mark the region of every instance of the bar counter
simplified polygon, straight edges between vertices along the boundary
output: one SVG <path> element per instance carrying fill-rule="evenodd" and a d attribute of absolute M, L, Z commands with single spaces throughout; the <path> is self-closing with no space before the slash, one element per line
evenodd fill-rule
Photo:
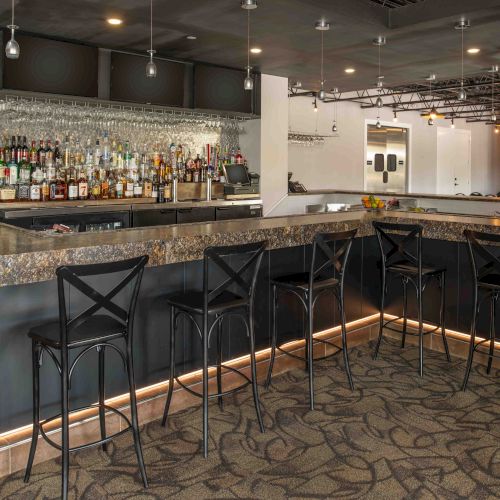
<path fill-rule="evenodd" d="M 335 213 L 264 218 L 252 220 L 225 221 L 144 228 L 126 229 L 118 231 L 91 233 L 46 235 L 27 230 L 0 224 L 0 287 L 44 281 L 53 279 L 56 267 L 65 264 L 78 264 L 104 262 L 146 254 L 150 256 L 149 266 L 153 267 L 202 259 L 203 249 L 212 245 L 235 244 L 266 239 L 269 243 L 269 250 L 310 244 L 316 231 L 337 231 L 359 227 L 358 237 L 374 235 L 371 223 L 374 219 L 418 223 L 423 225 L 425 238 L 452 241 L 463 241 L 462 233 L 465 228 L 473 228 L 480 231 L 500 231 L 500 219 L 491 217 L 445 215 L 382 211 L 378 212 L 351 211 Z"/>
<path fill-rule="evenodd" d="M 55 269 L 62 264 L 96 263 L 148 254 L 150 261 L 144 276 L 137 307 L 134 345 L 136 381 L 139 388 L 150 386 L 166 380 L 168 371 L 168 332 L 169 318 L 164 296 L 182 290 L 201 287 L 203 249 L 211 245 L 227 245 L 267 239 L 269 244 L 257 282 L 255 316 L 257 350 L 270 346 L 271 305 L 270 300 L 270 278 L 278 274 L 308 270 L 313 236 L 317 231 L 340 231 L 357 227 L 359 231 L 353 244 L 345 284 L 345 309 L 348 323 L 377 314 L 380 294 L 379 249 L 371 224 L 374 219 L 423 224 L 424 229 L 423 259 L 448 268 L 446 319 L 447 328 L 466 333 L 471 325 L 472 283 L 467 253 L 462 233 L 465 228 L 500 233 L 500 219 L 481 217 L 360 210 L 345 212 L 178 225 L 104 232 L 47 236 L 0 224 L 0 302 L 2 306 L 2 322 L 0 326 L 0 376 L 5 382 L 0 387 L 0 434 L 31 423 L 31 348 L 27 333 L 32 326 L 57 317 L 58 311 Z M 184 324 L 179 335 L 183 346 L 176 362 L 178 373 L 190 373 L 200 367 L 201 349 L 199 339 L 190 325 Z M 278 322 L 281 342 L 302 336 L 302 308 L 292 296 L 280 305 Z M 72 387 L 71 407 L 82 406 L 93 400 L 97 379 L 94 359 L 86 359 L 88 378 L 77 379 Z M 43 390 L 44 414 L 57 413 L 60 395 L 57 372 L 48 358 L 44 365 L 46 385 Z M 231 338 L 223 359 L 232 359 L 247 354 L 247 341 L 239 324 L 230 319 L 223 332 Z M 339 325 L 339 318 L 327 295 L 318 300 L 314 321 L 315 332 L 327 330 Z M 439 289 L 431 287 L 426 292 L 424 320 L 435 324 L 438 315 Z M 387 314 L 400 314 L 401 294 L 395 285 L 387 297 Z M 126 389 L 120 376 L 110 381 L 106 394 L 110 397 L 123 394 Z M 107 369 L 122 373 L 121 360 L 111 355 Z M 412 298 L 409 305 L 409 316 L 415 319 L 416 313 Z M 72 295 L 72 308 L 86 307 Z M 481 324 L 478 332 L 484 331 L 485 326 Z"/>

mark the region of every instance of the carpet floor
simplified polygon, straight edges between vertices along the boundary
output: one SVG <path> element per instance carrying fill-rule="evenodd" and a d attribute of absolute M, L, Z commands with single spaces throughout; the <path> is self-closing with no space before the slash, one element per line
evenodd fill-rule
<path fill-rule="evenodd" d="M 107 454 L 96 448 L 71 455 L 70 498 L 93 499 L 148 499 L 263 498 L 267 499 L 338 498 L 474 498 L 500 498 L 500 370 L 495 370 L 487 377 L 483 366 L 474 366 L 467 392 L 460 391 L 464 367 L 462 359 L 447 363 L 443 354 L 426 351 L 425 374 L 422 379 L 417 376 L 418 354 L 416 347 L 400 348 L 385 341 L 377 362 L 371 359 L 372 344 L 351 349 L 350 356 L 356 390 L 352 393 L 348 388 L 341 357 L 337 356 L 315 364 L 316 411 L 308 410 L 306 373 L 302 370 L 295 370 L 275 378 L 269 391 L 261 388 L 261 398 L 265 411 L 265 434 L 259 433 L 250 389 L 226 398 L 224 410 L 220 411 L 215 402 L 210 405 L 210 452 L 207 460 L 201 454 L 201 407 L 193 407 L 170 416 L 166 430 L 155 421 L 142 428 L 142 440 L 150 487 L 144 491 L 139 475 L 130 433 L 121 436 L 108 446 Z M 34 467 L 29 485 L 22 482 L 22 472 L 0 479 L 0 498 L 27 499 L 58 499 L 60 492 L 60 460 L 53 460 Z"/>

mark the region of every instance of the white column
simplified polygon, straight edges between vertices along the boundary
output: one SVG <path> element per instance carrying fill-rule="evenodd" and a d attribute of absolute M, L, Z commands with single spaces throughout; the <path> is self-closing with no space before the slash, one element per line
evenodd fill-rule
<path fill-rule="evenodd" d="M 288 170 L 288 79 L 264 74 L 261 78 L 261 125 L 260 129 L 261 137 L 260 169 L 261 181 L 261 194 L 264 205 L 264 215 L 268 214 L 283 198 L 287 196 L 288 188 L 287 174 Z"/>

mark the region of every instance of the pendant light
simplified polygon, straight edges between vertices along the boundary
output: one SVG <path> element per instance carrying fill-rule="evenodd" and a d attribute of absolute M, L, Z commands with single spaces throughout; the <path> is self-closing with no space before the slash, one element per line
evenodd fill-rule
<path fill-rule="evenodd" d="M 381 97 L 384 76 L 382 76 L 381 71 L 381 47 L 386 44 L 386 37 L 380 36 L 373 40 L 373 44 L 378 47 L 378 73 L 377 82 L 378 96 L 375 104 L 377 108 L 383 108 L 383 101 Z"/>
<path fill-rule="evenodd" d="M 495 124 L 497 119 L 495 111 L 495 76 L 499 69 L 498 65 L 493 65 L 490 70 L 488 70 L 492 75 L 492 79 L 491 100 L 491 114 L 490 119 L 493 124 Z"/>
<path fill-rule="evenodd" d="M 316 97 L 313 102 L 313 110 L 316 114 L 318 111 L 318 109 Z"/>
<path fill-rule="evenodd" d="M 153 0 L 150 0 L 150 48 L 147 52 L 150 54 L 150 59 L 146 66 L 146 76 L 149 78 L 155 78 L 157 75 L 157 68 L 155 63 L 153 59 L 153 55 L 157 52 L 153 48 L 153 42 L 152 44 L 153 34 Z"/>
<path fill-rule="evenodd" d="M 14 0 L 12 0 L 12 6 L 11 10 L 12 14 L 12 19 L 11 24 L 7 26 L 11 31 L 11 38 L 7 43 L 5 49 L 6 58 L 16 60 L 20 57 L 20 48 L 18 42 L 14 39 L 15 30 L 19 28 L 14 22 Z"/>
<path fill-rule="evenodd" d="M 333 120 L 332 131 L 333 133 L 337 133 L 338 132 L 337 121 L 337 99 L 335 99 L 333 109 L 334 107 L 334 115 Z M 338 93 L 338 88 L 334 88 L 331 90 L 335 98 L 335 94 Z"/>
<path fill-rule="evenodd" d="M 325 99 L 326 95 L 324 88 L 325 81 L 324 76 L 324 32 L 330 30 L 330 24 L 324 20 L 320 20 L 315 23 L 315 29 L 321 32 L 321 56 L 320 85 L 320 89 L 317 95 L 318 99 L 322 101 Z"/>
<path fill-rule="evenodd" d="M 254 87 L 254 83 L 253 79 L 251 75 L 250 56 L 250 11 L 255 10 L 258 6 L 256 0 L 241 0 L 241 8 L 247 11 L 247 64 L 246 69 L 247 73 L 244 82 L 244 89 L 247 91 L 252 91 Z"/>
<path fill-rule="evenodd" d="M 456 23 L 454 28 L 461 31 L 461 86 L 457 98 L 462 101 L 465 101 L 467 98 L 467 94 L 464 88 L 464 31 L 470 27 L 470 21 L 463 19 Z"/>
<path fill-rule="evenodd" d="M 455 129 L 454 116 L 455 115 L 452 115 L 451 120 L 451 126 L 449 126 L 453 129 Z"/>

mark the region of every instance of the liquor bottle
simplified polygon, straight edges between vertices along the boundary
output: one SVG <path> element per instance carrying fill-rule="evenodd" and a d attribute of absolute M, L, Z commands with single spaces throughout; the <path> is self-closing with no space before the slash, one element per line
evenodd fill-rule
<path fill-rule="evenodd" d="M 89 199 L 94 200 L 99 200 L 101 197 L 101 185 L 99 180 L 94 172 L 92 175 L 90 182 L 89 189 Z"/>
<path fill-rule="evenodd" d="M 23 151 L 23 147 L 21 141 L 21 137 L 17 135 L 16 157 L 16 162 L 19 164 L 22 160 Z"/>
<path fill-rule="evenodd" d="M 117 171 L 116 180 L 116 198 L 121 200 L 124 196 L 124 182 L 122 169 Z"/>
<path fill-rule="evenodd" d="M 65 168 L 68 168 L 70 164 L 71 152 L 71 150 L 70 139 L 68 135 L 65 137 L 65 141 L 63 147 L 62 163 Z"/>
<path fill-rule="evenodd" d="M 22 156 L 22 160 L 27 163 L 29 163 L 29 149 L 27 145 L 27 141 L 26 136 L 23 136 Z"/>
<path fill-rule="evenodd" d="M 99 175 L 99 179 L 101 183 L 101 199 L 109 199 L 109 182 L 107 173 L 105 170 L 101 170 Z"/>
<path fill-rule="evenodd" d="M 111 158 L 111 154 L 109 142 L 108 132 L 104 130 L 103 136 L 102 155 L 102 159 L 105 166 L 107 168 L 109 163 L 110 163 Z"/>
<path fill-rule="evenodd" d="M 150 177 L 149 170 L 145 164 L 145 172 L 143 176 L 143 197 L 144 197 L 148 198 L 152 196 L 152 181 Z"/>
<path fill-rule="evenodd" d="M 38 162 L 42 167 L 45 166 L 46 153 L 44 144 L 44 140 L 42 138 L 39 143 L 39 147 L 37 151 L 38 155 Z"/>
<path fill-rule="evenodd" d="M 29 185 L 31 177 L 31 165 L 24 161 L 22 159 L 18 166 L 19 180 L 19 181 L 23 183 L 27 183 Z"/>
<path fill-rule="evenodd" d="M 131 178 L 131 173 L 128 169 L 124 171 L 125 178 L 124 181 L 124 197 L 127 198 L 133 198 L 134 194 L 134 181 L 132 177 Z"/>
<path fill-rule="evenodd" d="M 108 180 L 109 199 L 116 199 L 117 195 L 116 188 L 116 178 L 114 173 L 112 169 L 109 173 Z"/>
<path fill-rule="evenodd" d="M 165 198 L 165 185 L 163 171 L 164 170 L 160 169 L 159 178 L 158 176 L 157 193 L 157 203 L 165 203 L 166 199 Z"/>
<path fill-rule="evenodd" d="M 42 166 L 45 166 L 47 170 L 47 175 L 49 182 L 49 183 L 56 179 L 57 172 L 58 168 L 53 164 L 52 158 L 49 157 L 48 159 L 44 160 Z"/>
<path fill-rule="evenodd" d="M 4 158 L 4 152 L 3 148 L 1 148 L 0 155 L 0 187 L 3 187 L 6 183 L 6 166 Z"/>
<path fill-rule="evenodd" d="M 63 160 L 62 156 L 60 141 L 56 138 L 53 155 L 54 161 L 54 162 L 57 166 L 61 166 L 62 164 L 62 160 Z"/>
<path fill-rule="evenodd" d="M 88 197 L 88 183 L 83 168 L 81 168 L 78 180 L 78 199 L 81 200 L 86 200 Z"/>
<path fill-rule="evenodd" d="M 50 185 L 47 176 L 47 172 L 46 170 L 42 170 L 43 174 L 43 178 L 40 189 L 41 199 L 42 203 L 50 200 Z"/>
<path fill-rule="evenodd" d="M 137 178 L 134 182 L 133 189 L 133 197 L 136 198 L 141 198 L 143 195 L 143 182 L 141 178 Z"/>
<path fill-rule="evenodd" d="M 94 153 L 94 164 L 96 168 L 98 168 L 101 160 L 101 152 L 100 143 L 99 139 L 97 139 L 95 144 Z"/>
<path fill-rule="evenodd" d="M 238 164 L 242 164 L 244 163 L 242 154 L 240 149 L 238 149 L 236 154 L 235 157 L 235 163 Z"/>
<path fill-rule="evenodd" d="M 76 174 L 75 169 L 72 165 L 69 170 L 69 178 L 67 187 L 68 195 L 68 200 L 78 200 L 79 196 L 79 190 L 78 183 L 76 179 Z"/>
<path fill-rule="evenodd" d="M 62 201 L 67 199 L 67 184 L 64 178 L 63 174 L 62 169 L 58 169 L 56 175 L 56 179 L 50 182 L 50 199 L 54 201 Z"/>
<path fill-rule="evenodd" d="M 41 201 L 41 184 L 43 181 L 43 173 L 39 165 L 37 165 L 32 175 L 29 197 L 30 201 Z"/>
<path fill-rule="evenodd" d="M 87 143 L 85 150 L 85 165 L 89 166 L 93 166 L 94 162 L 93 155 L 94 151 L 93 150 L 90 139 L 89 140 L 88 138 Z"/>
<path fill-rule="evenodd" d="M 32 140 L 31 147 L 29 151 L 29 161 L 33 168 L 34 167 L 38 164 L 38 155 L 36 147 L 36 141 Z"/>
<path fill-rule="evenodd" d="M 18 166 L 15 160 L 15 151 L 14 153 L 11 157 L 10 161 L 8 165 L 9 173 L 9 180 L 8 182 L 10 186 L 16 186 L 18 182 L 19 175 L 19 171 Z"/>
<path fill-rule="evenodd" d="M 54 157 L 54 151 L 52 148 L 51 140 L 49 139 L 46 146 L 45 151 L 45 160 L 46 164 L 55 164 Z M 68 162 L 68 165 L 64 165 L 66 168 L 69 164 Z"/>

